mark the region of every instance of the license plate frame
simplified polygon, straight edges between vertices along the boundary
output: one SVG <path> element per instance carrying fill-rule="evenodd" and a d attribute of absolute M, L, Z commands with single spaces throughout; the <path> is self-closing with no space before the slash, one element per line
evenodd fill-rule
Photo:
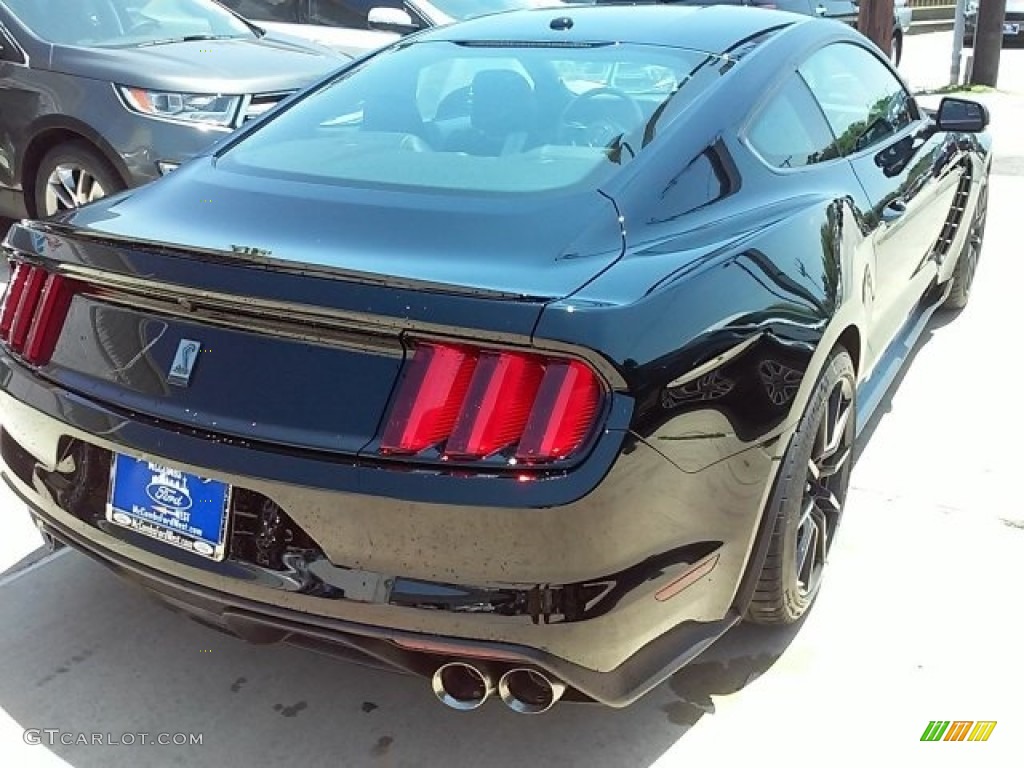
<path fill-rule="evenodd" d="M 112 459 L 105 517 L 108 522 L 207 559 L 218 562 L 225 559 L 232 487 L 225 482 L 183 471 L 176 468 L 116 453 Z"/>

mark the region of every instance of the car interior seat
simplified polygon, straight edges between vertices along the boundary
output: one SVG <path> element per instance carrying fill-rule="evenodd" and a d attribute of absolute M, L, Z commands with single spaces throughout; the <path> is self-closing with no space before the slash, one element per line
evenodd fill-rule
<path fill-rule="evenodd" d="M 368 95 L 363 101 L 361 130 L 411 135 L 423 140 L 432 147 L 436 147 L 439 140 L 434 126 L 425 123 L 419 111 L 414 95 L 394 90 L 378 90 Z"/>
<path fill-rule="evenodd" d="M 511 154 L 523 151 L 529 141 L 536 122 L 537 105 L 533 87 L 523 75 L 511 69 L 490 69 L 478 72 L 473 78 L 470 94 L 470 129 L 453 134 L 448 143 L 450 149 L 470 154 L 495 156 Z"/>

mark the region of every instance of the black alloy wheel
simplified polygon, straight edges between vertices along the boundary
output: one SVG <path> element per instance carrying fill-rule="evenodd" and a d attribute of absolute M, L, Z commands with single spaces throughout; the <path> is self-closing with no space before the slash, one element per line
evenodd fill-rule
<path fill-rule="evenodd" d="M 774 517 L 773 533 L 754 595 L 746 615 L 748 621 L 763 624 L 788 624 L 799 620 L 811 606 L 820 588 L 828 556 L 840 522 L 849 483 L 856 431 L 856 374 L 850 355 L 841 348 L 833 352 L 825 366 L 783 460 L 779 476 L 766 513 Z"/>

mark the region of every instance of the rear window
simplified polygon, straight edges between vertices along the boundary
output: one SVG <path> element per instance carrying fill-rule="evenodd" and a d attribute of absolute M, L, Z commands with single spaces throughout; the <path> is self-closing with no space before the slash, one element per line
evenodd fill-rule
<path fill-rule="evenodd" d="M 595 186 L 636 157 L 706 87 L 721 76 L 723 60 L 700 52 L 641 45 L 552 46 L 461 44 L 441 41 L 399 45 L 348 71 L 271 120 L 220 156 L 220 165 L 235 172 L 349 185 L 392 186 L 429 190 L 520 193 Z"/>

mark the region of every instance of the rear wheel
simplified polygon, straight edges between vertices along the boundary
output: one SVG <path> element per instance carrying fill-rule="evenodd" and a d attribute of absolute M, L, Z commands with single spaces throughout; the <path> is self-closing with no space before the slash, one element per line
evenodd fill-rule
<path fill-rule="evenodd" d="M 980 191 L 977 205 L 973 214 L 969 231 L 960 253 L 951 279 L 952 283 L 949 295 L 943 305 L 944 308 L 956 310 L 965 307 L 969 300 L 973 281 L 982 250 L 987 216 L 988 180 Z"/>
<path fill-rule="evenodd" d="M 125 184 L 102 156 L 86 141 L 73 141 L 53 147 L 43 158 L 36 173 L 34 196 L 35 216 L 48 217 L 65 210 L 74 209 L 124 189 Z"/>
<path fill-rule="evenodd" d="M 767 511 L 775 521 L 772 537 L 753 598 L 746 614 L 747 621 L 763 624 L 788 624 L 797 621 L 809 608 L 818 592 L 830 548 L 840 521 L 849 482 L 856 425 L 856 388 L 855 369 L 849 354 L 841 348 L 834 351 L 826 364 L 783 460 L 778 480 Z"/>

